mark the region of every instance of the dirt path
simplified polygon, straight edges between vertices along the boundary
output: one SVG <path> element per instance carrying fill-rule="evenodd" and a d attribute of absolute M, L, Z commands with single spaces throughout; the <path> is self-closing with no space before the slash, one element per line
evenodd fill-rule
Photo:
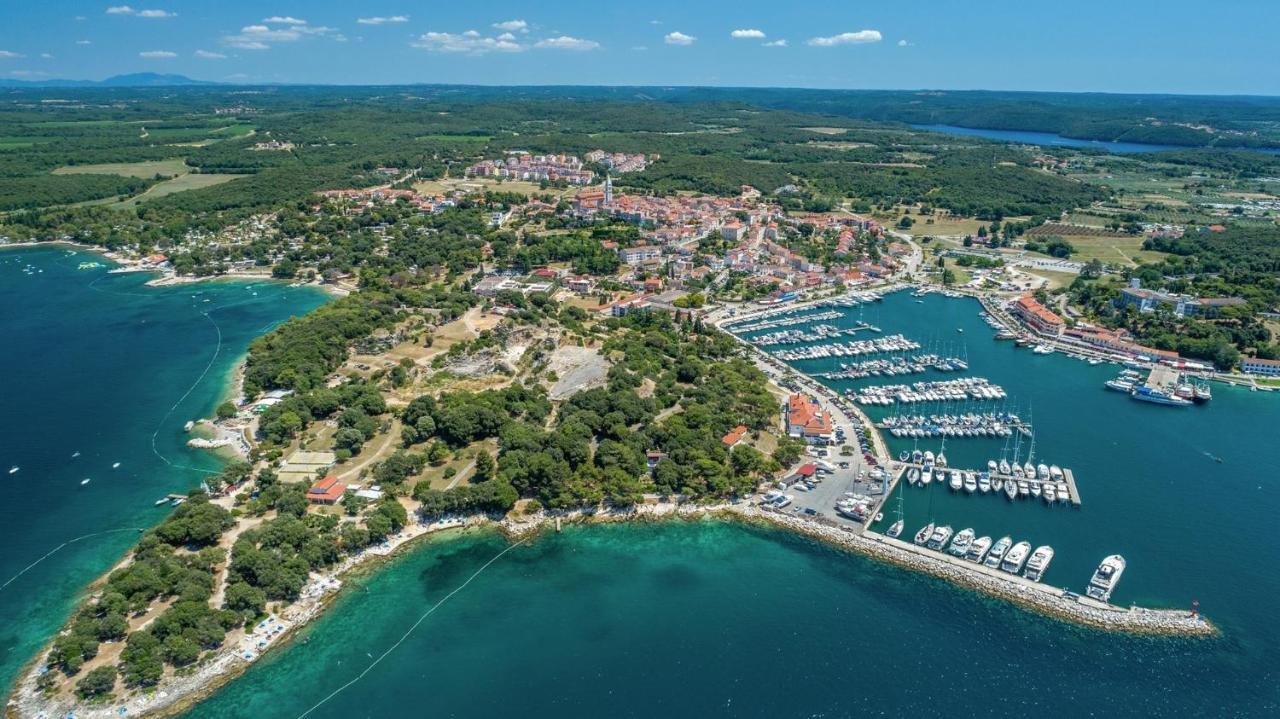
<path fill-rule="evenodd" d="M 399 420 L 393 420 L 392 425 L 381 439 L 381 443 L 374 451 L 362 453 L 365 455 L 361 460 L 350 465 L 335 473 L 339 480 L 349 482 L 358 479 L 361 471 L 370 465 L 385 458 L 394 452 L 396 442 L 399 438 L 401 426 Z"/>

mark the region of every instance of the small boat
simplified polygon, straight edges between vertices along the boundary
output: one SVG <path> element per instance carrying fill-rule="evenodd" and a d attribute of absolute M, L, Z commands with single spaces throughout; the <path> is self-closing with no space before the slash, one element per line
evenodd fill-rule
<path fill-rule="evenodd" d="M 1129 393 L 1133 391 L 1136 385 L 1132 382 L 1119 378 L 1109 380 L 1104 383 L 1105 387 L 1111 390 L 1125 393 Z"/>
<path fill-rule="evenodd" d="M 1007 460 L 1001 459 L 998 465 L 999 473 L 1006 476 L 1011 473 L 1011 469 L 1010 465 Z"/>
<path fill-rule="evenodd" d="M 1017 488 L 1017 494 L 1022 497 L 1026 497 L 1030 495 L 1030 486 L 1026 480 L 1018 480 L 1015 484 Z"/>
<path fill-rule="evenodd" d="M 1099 601 L 1108 601 L 1126 567 L 1126 562 L 1121 555 L 1110 555 L 1103 560 L 1090 580 L 1086 590 L 1088 596 Z"/>
<path fill-rule="evenodd" d="M 1056 465 L 1051 465 L 1049 470 L 1051 479 L 1055 481 L 1059 481 L 1063 479 L 1064 474 L 1061 468 Z"/>
<path fill-rule="evenodd" d="M 81 486 L 86 485 L 91 482 L 91 478 L 84 478 L 80 483 Z"/>
<path fill-rule="evenodd" d="M 1069 489 L 1067 484 L 1063 481 L 1056 482 L 1057 496 L 1058 500 L 1065 502 L 1070 500 Z"/>
<path fill-rule="evenodd" d="M 1004 490 L 1009 500 L 1013 500 L 1017 497 L 1018 491 L 1017 483 L 1012 480 L 1004 481 Z"/>
<path fill-rule="evenodd" d="M 909 483 L 913 485 L 920 483 L 920 477 L 921 473 L 919 469 L 913 467 L 908 473 L 907 478 Z"/>
<path fill-rule="evenodd" d="M 1042 487 L 1043 497 L 1047 503 L 1051 503 L 1056 500 L 1056 485 L 1051 482 L 1045 482 Z"/>
<path fill-rule="evenodd" d="M 120 467 L 121 463 L 120 462 L 116 462 L 112 464 L 112 469 L 116 469 Z"/>
<path fill-rule="evenodd" d="M 966 492 L 971 493 L 975 492 L 978 488 L 976 474 L 970 471 L 965 473 L 963 484 L 963 486 Z"/>
<path fill-rule="evenodd" d="M 983 493 L 989 493 L 992 489 L 992 483 L 989 474 L 984 472 L 979 474 L 977 478 L 977 489 Z"/>
<path fill-rule="evenodd" d="M 918 545 L 925 545 L 935 529 L 935 525 L 931 522 L 916 533 L 914 540 L 914 543 Z"/>
<path fill-rule="evenodd" d="M 154 506 L 160 506 L 169 502 L 171 500 L 167 497 L 164 497 L 155 501 Z"/>
<path fill-rule="evenodd" d="M 998 466 L 995 460 L 988 460 L 987 464 L 988 472 L 992 473 L 996 473 L 998 469 Z"/>
<path fill-rule="evenodd" d="M 893 538 L 897 538 L 902 532 L 904 525 L 903 520 L 899 519 L 893 523 L 887 531 L 886 536 Z"/>
<path fill-rule="evenodd" d="M 926 466 L 920 476 L 920 481 L 922 486 L 927 486 L 933 481 L 933 472 L 931 467 Z"/>
<path fill-rule="evenodd" d="M 1033 482 L 1028 482 L 1029 487 L 1028 487 L 1030 495 L 1034 497 L 1038 497 L 1042 496 L 1042 488 L 1040 483 L 1032 481 Z"/>
<path fill-rule="evenodd" d="M 1000 570 L 1013 574 L 1016 574 L 1020 572 L 1025 564 L 1031 551 L 1030 543 L 1025 541 L 1020 541 L 1011 548 L 1000 563 Z"/>
<path fill-rule="evenodd" d="M 949 485 L 952 490 L 958 490 L 962 488 L 964 480 L 959 470 L 951 470 L 949 482 Z"/>
<path fill-rule="evenodd" d="M 986 558 L 983 562 L 984 566 L 991 568 L 998 568 L 1005 555 L 1009 550 L 1013 543 L 1012 539 L 1008 536 L 1004 536 L 996 542 L 989 552 Z"/>
<path fill-rule="evenodd" d="M 1042 579 L 1043 575 L 1054 556 L 1054 549 L 1046 544 L 1035 549 L 1027 563 L 1024 575 L 1028 580 L 1038 582 Z"/>
<path fill-rule="evenodd" d="M 976 563 L 980 563 L 984 560 L 992 545 L 992 539 L 988 536 L 983 536 L 974 540 L 965 556 L 966 560 Z"/>
<path fill-rule="evenodd" d="M 14 465 L 16 466 L 12 466 L 8 471 L 8 475 L 9 473 L 11 475 L 16 473 L 20 470 L 20 466 Z"/>
<path fill-rule="evenodd" d="M 1040 479 L 1048 479 L 1050 475 L 1049 467 L 1045 464 L 1042 463 L 1036 466 L 1036 476 Z"/>

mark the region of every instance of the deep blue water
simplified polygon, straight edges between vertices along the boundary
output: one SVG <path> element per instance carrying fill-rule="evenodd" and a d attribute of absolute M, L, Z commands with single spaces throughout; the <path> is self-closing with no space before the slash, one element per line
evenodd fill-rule
<path fill-rule="evenodd" d="M 315 288 L 290 288 L 278 283 L 212 282 L 180 287 L 148 288 L 145 274 L 107 274 L 107 267 L 80 270 L 77 265 L 99 258 L 62 247 L 0 249 L 0 328 L 5 342 L 0 357 L 0 481 L 4 489 L 0 510 L 0 584 L 0 658 L 0 684 L 7 686 L 17 671 L 64 621 L 85 585 L 112 565 L 138 537 L 133 529 L 157 524 L 169 509 L 154 507 L 154 501 L 170 492 L 184 492 L 199 485 L 202 475 L 221 466 L 211 454 L 185 447 L 184 422 L 207 415 L 223 397 L 232 369 L 252 339 L 293 314 L 303 314 L 326 300 Z M 80 537 L 21 574 L 22 570 L 65 543 Z"/>
<path fill-rule="evenodd" d="M 508 545 L 491 532 L 433 541 L 348 586 L 334 607 L 292 646 L 272 654 L 188 715 L 194 718 L 321 718 L 411 716 L 480 717 L 776 717 L 939 716 L 1268 717 L 1280 711 L 1280 630 L 1275 615 L 1280 588 L 1280 541 L 1270 529 L 1280 505 L 1280 459 L 1275 452 L 1280 396 L 1219 388 L 1207 407 L 1179 410 L 1140 404 L 1100 387 L 1117 369 L 1091 366 L 1059 355 L 1039 356 L 993 340 L 974 301 L 928 296 L 919 303 L 903 292 L 862 310 L 864 318 L 884 328 L 968 354 L 974 375 L 988 376 L 1034 410 L 1038 456 L 1076 470 L 1084 503 L 1080 509 L 986 496 L 956 496 L 938 485 L 904 492 L 909 528 L 934 520 L 1054 545 L 1058 552 L 1045 581 L 1079 588 L 1102 556 L 1119 551 L 1130 560 L 1114 601 L 1186 607 L 1193 598 L 1224 631 L 1220 639 L 1200 640 L 1125 637 L 1068 626 L 946 584 L 781 533 L 713 521 L 571 528 L 510 551 L 423 620 L 424 613 L 465 583 Z M 949 442 L 946 452 L 955 466 L 981 462 L 1002 450 L 1000 441 Z M 323 701 L 401 639 L 402 643 L 356 684 Z M 814 372 L 832 364 L 799 363 Z"/>
<path fill-rule="evenodd" d="M 1161 151 L 1197 149 L 1183 146 L 1111 141 L 1089 140 L 1066 137 L 1051 133 L 1027 131 L 972 128 L 941 124 L 929 124 L 927 125 L 911 125 L 917 129 L 961 136 L 966 136 L 1018 143 L 1046 146 L 1059 146 L 1096 149 L 1122 154 L 1157 152 Z M 1272 148 L 1221 148 L 1225 149 L 1238 149 L 1269 154 L 1280 154 L 1280 149 Z"/>

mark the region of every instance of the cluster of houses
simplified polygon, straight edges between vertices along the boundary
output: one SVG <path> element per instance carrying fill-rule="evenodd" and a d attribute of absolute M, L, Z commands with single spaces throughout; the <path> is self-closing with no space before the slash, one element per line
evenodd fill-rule
<path fill-rule="evenodd" d="M 430 213 L 437 213 L 456 205 L 460 196 L 466 194 L 459 191 L 445 195 L 425 194 L 409 189 L 394 189 L 386 187 L 322 191 L 318 194 L 329 200 L 344 203 L 343 213 L 349 216 L 362 214 L 365 210 L 403 200 L 420 211 Z"/>
<path fill-rule="evenodd" d="M 466 175 L 479 177 L 500 178 L 531 182 L 549 181 L 553 182 L 562 181 L 572 185 L 586 185 L 594 182 L 595 172 L 585 168 L 582 160 L 576 156 L 561 154 L 535 155 L 524 152 L 511 152 L 505 159 L 485 160 L 466 168 Z"/>
<path fill-rule="evenodd" d="M 1224 309 L 1234 307 L 1247 307 L 1247 301 L 1238 297 L 1197 298 L 1193 296 L 1143 288 L 1140 279 L 1134 277 L 1115 300 L 1117 308 L 1133 308 L 1140 312 L 1154 312 L 1159 308 L 1165 308 L 1177 317 L 1212 319 L 1218 317 Z"/>
<path fill-rule="evenodd" d="M 614 174 L 619 174 L 642 171 L 646 169 L 649 163 L 656 161 L 661 157 L 657 154 L 641 154 L 629 155 L 625 153 L 608 153 L 602 150 L 596 150 L 585 154 L 586 162 L 604 165 Z"/>

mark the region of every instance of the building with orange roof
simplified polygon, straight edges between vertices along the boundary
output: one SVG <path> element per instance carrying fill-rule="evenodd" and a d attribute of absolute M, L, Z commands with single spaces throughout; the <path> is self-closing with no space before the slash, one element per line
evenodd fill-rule
<path fill-rule="evenodd" d="M 310 503 L 315 504 L 333 505 L 340 501 L 346 492 L 347 486 L 343 483 L 339 482 L 336 476 L 327 476 L 312 486 L 308 491 L 306 496 Z"/>
<path fill-rule="evenodd" d="M 800 393 L 790 395 L 784 409 L 787 433 L 792 437 L 803 438 L 812 443 L 825 443 L 830 440 L 834 428 L 830 415 L 817 400 Z"/>
<path fill-rule="evenodd" d="M 739 425 L 722 437 L 722 442 L 727 449 L 731 449 L 742 441 L 748 432 L 748 428 L 744 425 Z"/>
<path fill-rule="evenodd" d="M 1046 308 L 1034 298 L 1032 293 L 1026 292 L 1015 301 L 1011 308 L 1011 312 L 1038 333 L 1058 337 L 1065 327 L 1065 323 L 1061 317 Z"/>

